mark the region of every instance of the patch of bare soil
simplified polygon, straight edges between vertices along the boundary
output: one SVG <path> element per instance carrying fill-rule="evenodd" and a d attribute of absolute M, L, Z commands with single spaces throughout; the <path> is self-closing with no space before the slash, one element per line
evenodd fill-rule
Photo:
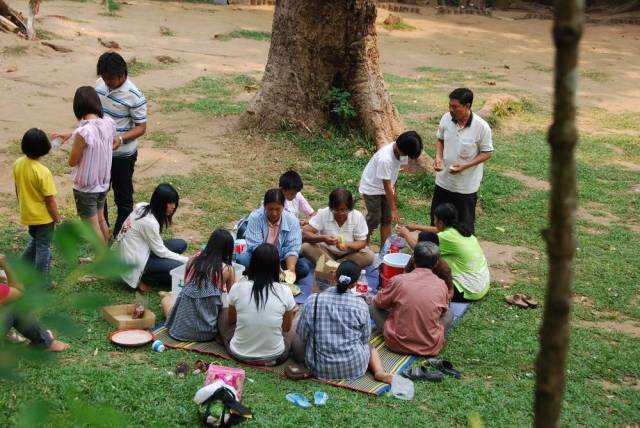
<path fill-rule="evenodd" d="M 537 252 L 524 247 L 499 244 L 487 241 L 481 241 L 480 244 L 484 252 L 488 262 L 492 281 L 507 285 L 513 283 L 517 277 L 517 272 L 509 268 L 509 265 L 518 261 L 520 257 L 529 256 L 536 256 Z"/>
<path fill-rule="evenodd" d="M 587 207 L 581 206 L 578 207 L 577 214 L 578 218 L 600 225 L 606 226 L 610 226 L 616 224 L 621 220 L 618 217 L 610 213 L 603 209 L 605 207 L 602 205 L 594 205 L 592 204 Z"/>
<path fill-rule="evenodd" d="M 548 182 L 543 180 L 538 179 L 524 174 L 518 171 L 512 170 L 501 170 L 500 173 L 506 176 L 514 179 L 518 181 L 528 188 L 535 190 L 549 191 L 550 186 Z"/>
<path fill-rule="evenodd" d="M 629 388 L 635 390 L 640 390 L 640 380 L 636 378 L 630 377 L 626 377 L 623 379 L 623 383 L 615 383 L 605 380 L 601 380 L 600 382 L 604 389 L 611 390 L 615 390 L 623 388 Z"/>
<path fill-rule="evenodd" d="M 599 320 L 595 321 L 581 320 L 574 320 L 575 324 L 580 327 L 593 328 L 621 333 L 636 338 L 640 338 L 640 322 L 631 318 L 619 317 L 619 320 Z"/>
<path fill-rule="evenodd" d="M 634 162 L 621 160 L 615 160 L 610 163 L 612 163 L 616 165 L 618 165 L 624 169 L 629 171 L 636 172 L 640 172 L 640 164 Z"/>

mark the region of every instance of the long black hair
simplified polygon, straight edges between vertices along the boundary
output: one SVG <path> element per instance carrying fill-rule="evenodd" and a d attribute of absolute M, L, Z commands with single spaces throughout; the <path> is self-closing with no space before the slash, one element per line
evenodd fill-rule
<path fill-rule="evenodd" d="M 256 303 L 256 306 L 259 311 L 263 309 L 268 299 L 270 290 L 279 299 L 273 288 L 273 284 L 278 282 L 280 271 L 280 260 L 279 253 L 276 247 L 270 244 L 264 243 L 255 248 L 252 254 L 248 269 L 245 272 L 249 280 L 253 281 L 252 291 L 252 295 Z"/>
<path fill-rule="evenodd" d="M 437 206 L 434 210 L 434 216 L 438 219 L 443 222 L 446 227 L 452 227 L 458 231 L 462 236 L 467 237 L 472 236 L 472 234 L 465 224 L 459 222 L 457 209 L 455 207 L 452 203 L 445 203 Z"/>
<path fill-rule="evenodd" d="M 167 183 L 162 183 L 157 186 L 152 195 L 149 205 L 145 206 L 137 219 L 140 219 L 146 216 L 151 212 L 159 223 L 161 232 L 171 224 L 173 215 L 174 215 L 178 208 L 179 202 L 179 197 L 178 193 L 174 187 Z M 176 206 L 174 211 L 171 215 L 167 215 L 167 204 L 175 202 Z"/>
<path fill-rule="evenodd" d="M 228 231 L 221 229 L 216 229 L 211 235 L 205 248 L 191 260 L 187 269 L 187 278 L 195 283 L 198 288 L 202 287 L 209 281 L 220 288 L 222 285 L 223 264 L 231 265 L 234 245 L 234 240 L 232 236 Z"/>
<path fill-rule="evenodd" d="M 336 271 L 336 279 L 337 285 L 336 285 L 338 293 L 341 294 L 345 293 L 351 284 L 355 283 L 359 278 L 361 271 L 359 265 L 352 261 L 347 260 L 342 262 L 339 266 Z"/>

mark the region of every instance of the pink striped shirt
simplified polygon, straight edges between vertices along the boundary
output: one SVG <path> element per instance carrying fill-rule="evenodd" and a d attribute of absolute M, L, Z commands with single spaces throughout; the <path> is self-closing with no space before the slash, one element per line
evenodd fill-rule
<path fill-rule="evenodd" d="M 80 125 L 73 133 L 71 139 L 73 142 L 78 133 L 83 138 L 86 144 L 78 164 L 72 168 L 73 189 L 81 192 L 92 193 L 106 192 L 109 187 L 111 176 L 112 152 L 112 144 L 116 134 L 116 123 L 109 117 L 80 121 Z"/>

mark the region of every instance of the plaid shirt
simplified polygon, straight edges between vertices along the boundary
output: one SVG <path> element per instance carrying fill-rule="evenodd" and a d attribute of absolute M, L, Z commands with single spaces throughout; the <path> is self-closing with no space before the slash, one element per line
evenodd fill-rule
<path fill-rule="evenodd" d="M 321 379 L 329 380 L 342 379 L 353 379 L 361 376 L 366 372 L 370 357 L 370 351 L 368 343 L 370 339 L 370 317 L 368 307 L 362 298 L 354 295 L 348 291 L 340 295 L 335 287 L 331 287 L 322 294 L 316 294 L 305 303 L 297 329 L 297 334 L 306 343 L 305 356 L 305 365 L 313 371 L 314 375 Z M 317 318 L 314 326 L 314 306 L 317 298 Z M 317 352 L 314 348 L 314 336 L 318 347 Z"/>

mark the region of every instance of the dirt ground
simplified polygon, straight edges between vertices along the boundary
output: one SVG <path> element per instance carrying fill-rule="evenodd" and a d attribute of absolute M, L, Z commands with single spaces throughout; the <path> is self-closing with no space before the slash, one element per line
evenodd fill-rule
<path fill-rule="evenodd" d="M 71 129 L 76 124 L 71 103 L 75 88 L 95 83 L 95 64 L 99 55 L 107 49 L 98 41 L 116 41 L 121 47 L 120 52 L 126 59 L 158 64 L 157 56 L 171 56 L 177 64 L 143 73 L 133 80 L 145 92 L 181 86 L 202 75 L 232 73 L 262 73 L 270 43 L 236 38 L 226 42 L 215 39 L 214 35 L 238 29 L 271 31 L 272 7 L 232 7 L 187 3 L 136 1 L 124 2 L 116 17 L 101 15 L 104 7 L 95 2 L 56 1 L 43 3 L 36 26 L 51 42 L 72 49 L 70 53 L 59 53 L 37 42 L 31 42 L 0 32 L 0 87 L 3 97 L 0 108 L 0 192 L 3 199 L 12 198 L 13 188 L 9 167 L 17 155 L 15 143 L 28 128 L 36 126 L 49 133 Z M 383 72 L 411 76 L 416 67 L 423 66 L 493 72 L 505 77 L 498 84 L 507 92 L 517 94 L 520 87 L 540 98 L 550 100 L 552 77 L 550 70 L 552 59 L 551 20 L 514 20 L 518 13 L 498 12 L 492 17 L 461 15 L 438 16 L 433 9 L 423 8 L 422 14 L 403 14 L 404 19 L 418 29 L 408 32 L 398 31 L 390 32 L 379 26 L 379 42 Z M 583 107 L 595 107 L 614 112 L 640 112 L 640 85 L 640 27 L 628 25 L 605 26 L 588 25 L 583 40 L 580 65 L 583 70 L 600 73 L 601 79 L 580 79 L 579 100 Z M 220 147 L 233 124 L 233 118 L 210 118 L 204 127 L 198 114 L 186 112 L 167 114 L 154 111 L 154 104 L 150 103 L 148 130 L 178 133 L 178 148 L 157 148 L 143 143 L 136 170 L 136 180 L 167 174 L 185 174 L 197 167 L 231 165 L 232 160 Z M 518 250 L 489 243 L 487 249 L 491 264 L 503 266 L 494 272 L 498 282 L 512 282 L 514 274 L 506 267 Z M 57 176 L 56 181 L 62 198 L 69 198 L 71 187 L 67 176 Z M 26 11 L 27 1 L 10 1 L 15 9 Z M 175 37 L 160 36 L 160 26 L 171 28 Z M 547 182 L 526 182 L 529 187 L 546 188 Z M 4 219 L 14 220 L 17 214 L 2 210 Z M 381 23 L 390 12 L 379 9 L 378 19 Z M 528 180 L 527 176 L 514 172 L 515 179 Z"/>

